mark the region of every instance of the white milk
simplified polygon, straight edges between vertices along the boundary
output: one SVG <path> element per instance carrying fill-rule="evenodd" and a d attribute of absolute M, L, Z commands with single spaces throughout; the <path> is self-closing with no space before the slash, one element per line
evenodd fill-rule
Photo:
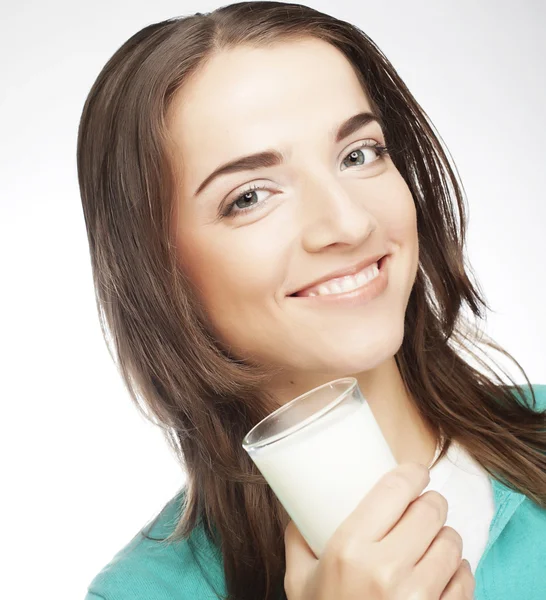
<path fill-rule="evenodd" d="M 395 468 L 397 464 L 367 403 L 346 402 L 339 405 L 313 423 L 286 437 L 256 450 L 251 451 L 250 455 L 317 557 L 321 554 L 329 538 L 383 474 Z"/>

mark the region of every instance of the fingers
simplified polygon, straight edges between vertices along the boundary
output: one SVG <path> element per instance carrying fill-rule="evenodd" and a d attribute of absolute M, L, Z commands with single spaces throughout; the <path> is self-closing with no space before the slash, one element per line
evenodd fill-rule
<path fill-rule="evenodd" d="M 475 588 L 475 579 L 471 571 L 470 565 L 467 560 L 463 560 L 459 568 L 450 581 L 440 598 L 440 600 L 473 600 Z"/>
<path fill-rule="evenodd" d="M 412 567 L 422 558 L 437 535 L 446 522 L 448 510 L 448 503 L 444 496 L 435 491 L 428 491 L 411 503 L 397 525 L 382 539 L 382 544 L 391 549 L 393 554 L 396 550 L 403 556 L 404 562 L 407 566 Z"/>
<path fill-rule="evenodd" d="M 372 488 L 351 514 L 341 525 L 335 533 L 343 537 L 350 536 L 351 532 L 358 531 L 363 540 L 370 542 L 380 541 L 397 523 L 404 513 L 410 502 L 416 499 L 430 481 L 430 475 L 427 467 L 418 463 L 403 463 L 384 475 Z"/>
<path fill-rule="evenodd" d="M 284 582 L 285 590 L 289 597 L 299 598 L 302 590 L 308 577 L 310 570 L 315 567 L 318 560 L 295 525 L 291 520 L 285 530 L 285 546 L 286 568 Z"/>
<path fill-rule="evenodd" d="M 451 527 L 446 526 L 441 529 L 424 556 L 415 566 L 412 575 L 412 579 L 429 592 L 432 597 L 440 597 L 461 564 L 463 543 L 460 534 Z"/>

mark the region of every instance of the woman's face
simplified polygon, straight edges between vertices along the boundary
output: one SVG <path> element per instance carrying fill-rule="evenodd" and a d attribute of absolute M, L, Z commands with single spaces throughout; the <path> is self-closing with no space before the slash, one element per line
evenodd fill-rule
<path fill-rule="evenodd" d="M 342 130 L 343 138 L 335 139 L 341 125 L 356 114 L 372 110 L 349 61 L 336 49 L 323 41 L 312 39 L 298 42 L 284 42 L 266 49 L 242 47 L 217 54 L 179 92 L 169 112 L 169 128 L 177 147 L 175 159 L 180 178 L 176 208 L 177 247 L 181 264 L 197 288 L 219 338 L 235 356 L 282 368 L 287 375 L 303 372 L 335 373 L 341 376 L 370 370 L 394 355 L 401 345 L 405 311 L 419 261 L 415 209 L 411 192 L 388 155 L 382 156 L 372 145 L 386 143 L 380 125 L 373 120 L 360 127 Z M 387 254 L 388 259 L 380 264 L 380 278 L 367 284 L 367 297 L 350 298 L 323 293 L 341 288 L 322 288 L 319 295 L 293 296 L 318 281 Z M 208 179 L 217 168 L 239 158 L 267 151 L 282 154 L 282 160 L 248 159 L 242 169 L 229 169 L 213 179 Z"/>

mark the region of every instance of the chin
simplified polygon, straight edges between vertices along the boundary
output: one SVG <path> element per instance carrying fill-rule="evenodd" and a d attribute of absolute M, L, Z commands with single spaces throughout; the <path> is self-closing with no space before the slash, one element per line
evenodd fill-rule
<path fill-rule="evenodd" d="M 309 360 L 315 365 L 308 365 L 313 370 L 328 373 L 333 376 L 340 377 L 372 370 L 394 356 L 400 348 L 403 340 L 403 322 L 402 326 L 366 336 L 362 331 L 360 336 L 343 336 L 337 339 L 330 339 L 328 343 L 314 344 L 312 348 L 307 349 Z"/>
<path fill-rule="evenodd" d="M 394 355 L 389 353 L 375 353 L 370 356 L 357 355 L 347 356 L 339 356 L 335 359 L 324 365 L 322 370 L 338 378 L 352 375 L 372 370 L 376 368 Z"/>

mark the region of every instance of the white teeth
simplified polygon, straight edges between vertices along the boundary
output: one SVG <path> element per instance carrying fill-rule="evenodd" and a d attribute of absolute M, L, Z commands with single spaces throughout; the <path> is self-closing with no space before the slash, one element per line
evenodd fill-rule
<path fill-rule="evenodd" d="M 356 275 L 356 278 L 360 285 L 364 285 L 368 280 L 368 276 L 362 273 L 360 273 Z"/>
<path fill-rule="evenodd" d="M 329 293 L 330 293 L 328 285 L 322 284 L 321 285 L 320 284 L 316 290 L 318 296 L 319 295 L 326 295 Z"/>
<path fill-rule="evenodd" d="M 377 263 L 375 263 L 353 276 L 347 276 L 333 280 L 330 282 L 325 282 L 311 289 L 306 293 L 301 295 L 308 296 L 338 294 L 352 291 L 361 287 L 377 277 L 379 270 Z"/>
<path fill-rule="evenodd" d="M 340 287 L 342 292 L 347 292 L 353 290 L 355 281 L 358 283 L 358 279 L 355 275 L 355 277 L 345 277 L 345 278 L 341 280 L 340 284 L 338 284 L 338 287 Z"/>

